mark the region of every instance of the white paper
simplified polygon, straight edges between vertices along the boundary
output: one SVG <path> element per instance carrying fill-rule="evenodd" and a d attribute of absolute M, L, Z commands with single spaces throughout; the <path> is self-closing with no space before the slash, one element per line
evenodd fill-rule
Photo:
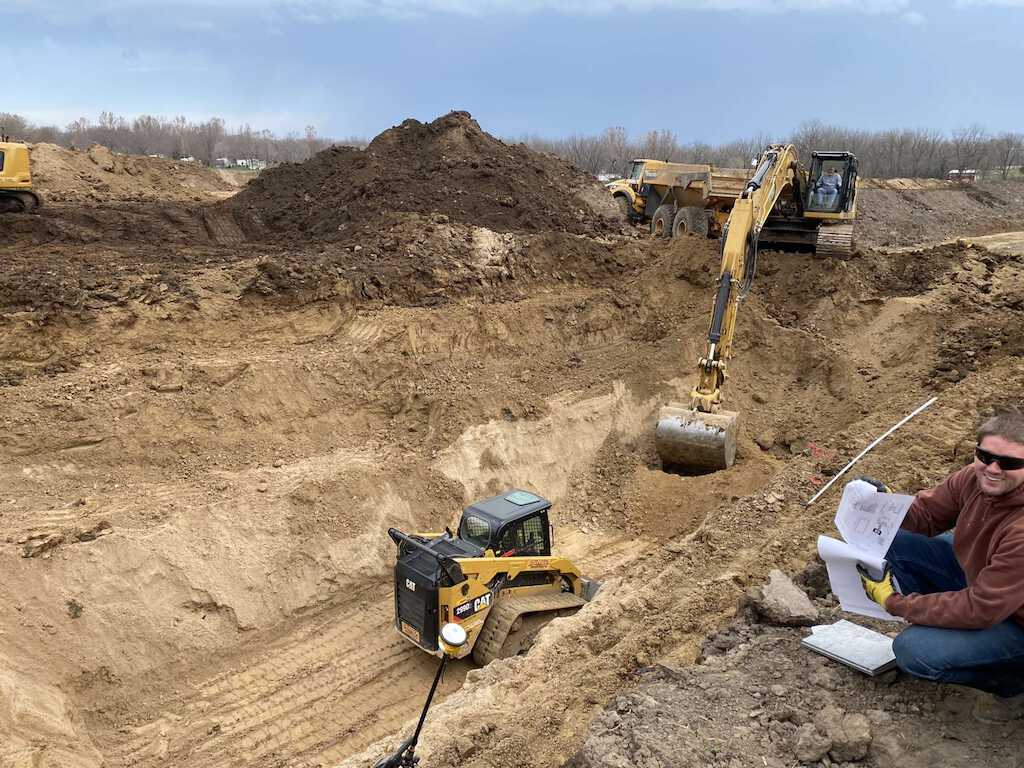
<path fill-rule="evenodd" d="M 859 480 L 853 480 L 845 486 L 835 520 L 836 526 L 846 543 L 857 549 L 880 558 L 884 558 L 913 500 L 914 496 L 879 492 L 872 484 Z"/>
<path fill-rule="evenodd" d="M 885 560 L 838 540 L 824 536 L 818 536 L 818 553 L 826 565 L 832 590 L 838 599 L 843 610 L 884 620 L 900 621 L 868 597 L 863 587 L 857 565 L 862 563 L 874 574 L 879 574 L 884 570 Z"/>
<path fill-rule="evenodd" d="M 845 620 L 841 620 L 831 625 L 823 625 L 812 627 L 812 634 L 802 641 L 803 645 L 844 664 L 870 675 L 875 675 L 895 666 L 895 658 L 892 648 L 893 640 L 885 635 Z"/>

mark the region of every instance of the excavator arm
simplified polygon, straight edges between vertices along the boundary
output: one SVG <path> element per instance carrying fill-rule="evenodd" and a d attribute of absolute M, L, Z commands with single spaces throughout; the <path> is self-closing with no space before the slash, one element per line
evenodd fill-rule
<path fill-rule="evenodd" d="M 761 230 L 780 197 L 787 189 L 802 184 L 797 153 L 793 145 L 770 145 L 762 155 L 756 171 L 735 203 L 723 233 L 722 258 L 705 353 L 699 360 L 697 384 L 692 391 L 690 408 L 668 405 L 662 409 L 656 431 L 656 442 L 663 464 L 702 470 L 724 469 L 731 465 L 735 457 L 738 413 L 720 410 L 728 360 L 732 352 L 739 301 L 749 292 L 756 269 L 758 240 Z M 803 190 L 797 189 L 792 197 L 801 200 Z"/>

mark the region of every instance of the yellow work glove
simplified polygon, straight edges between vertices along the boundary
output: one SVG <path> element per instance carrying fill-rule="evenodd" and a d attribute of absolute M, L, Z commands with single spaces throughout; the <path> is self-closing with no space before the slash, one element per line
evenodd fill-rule
<path fill-rule="evenodd" d="M 897 592 L 893 584 L 893 579 L 891 570 L 887 565 L 882 576 L 879 580 L 872 579 L 866 568 L 862 565 L 858 564 L 857 569 L 860 575 L 863 587 L 865 592 L 870 599 L 878 604 L 884 609 L 886 601 L 889 597 Z"/>

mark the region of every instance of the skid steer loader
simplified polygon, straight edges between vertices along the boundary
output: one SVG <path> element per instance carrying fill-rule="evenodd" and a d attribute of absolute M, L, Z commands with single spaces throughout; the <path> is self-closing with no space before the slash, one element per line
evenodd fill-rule
<path fill-rule="evenodd" d="M 548 515 L 551 502 L 528 491 L 514 489 L 500 495 L 476 502 L 465 508 L 456 534 L 447 529 L 441 534 L 408 534 L 391 527 L 388 533 L 399 549 L 394 570 L 395 629 L 423 650 L 438 656 L 444 654 L 438 639 L 440 627 L 453 622 L 464 629 L 468 638 L 455 654 L 457 659 L 471 654 L 479 665 L 526 650 L 543 624 L 557 616 L 573 613 L 595 596 L 600 584 L 584 576 L 571 561 L 551 554 L 552 529 Z"/>
<path fill-rule="evenodd" d="M 24 144 L 9 142 L 7 136 L 0 134 L 0 213 L 9 212 L 33 212 L 41 206 L 41 200 L 38 194 L 33 190 L 28 147 Z"/>

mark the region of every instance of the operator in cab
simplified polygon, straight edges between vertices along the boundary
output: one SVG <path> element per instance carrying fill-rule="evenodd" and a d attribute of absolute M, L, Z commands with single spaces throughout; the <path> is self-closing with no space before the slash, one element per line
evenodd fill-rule
<path fill-rule="evenodd" d="M 906 619 L 911 625 L 895 639 L 893 649 L 899 669 L 921 679 L 966 686 L 993 695 L 980 697 L 973 708 L 976 719 L 986 722 L 1006 722 L 1024 717 L 1024 412 L 1015 409 L 999 411 L 978 427 L 974 461 L 932 488 L 917 494 L 888 552 L 886 572 L 878 582 L 862 574 L 866 594 L 891 614 Z"/>
<path fill-rule="evenodd" d="M 831 209 L 834 207 L 843 183 L 842 176 L 835 167 L 827 169 L 820 175 L 814 187 L 815 193 L 815 199 L 814 203 L 815 207 L 822 209 Z"/>

